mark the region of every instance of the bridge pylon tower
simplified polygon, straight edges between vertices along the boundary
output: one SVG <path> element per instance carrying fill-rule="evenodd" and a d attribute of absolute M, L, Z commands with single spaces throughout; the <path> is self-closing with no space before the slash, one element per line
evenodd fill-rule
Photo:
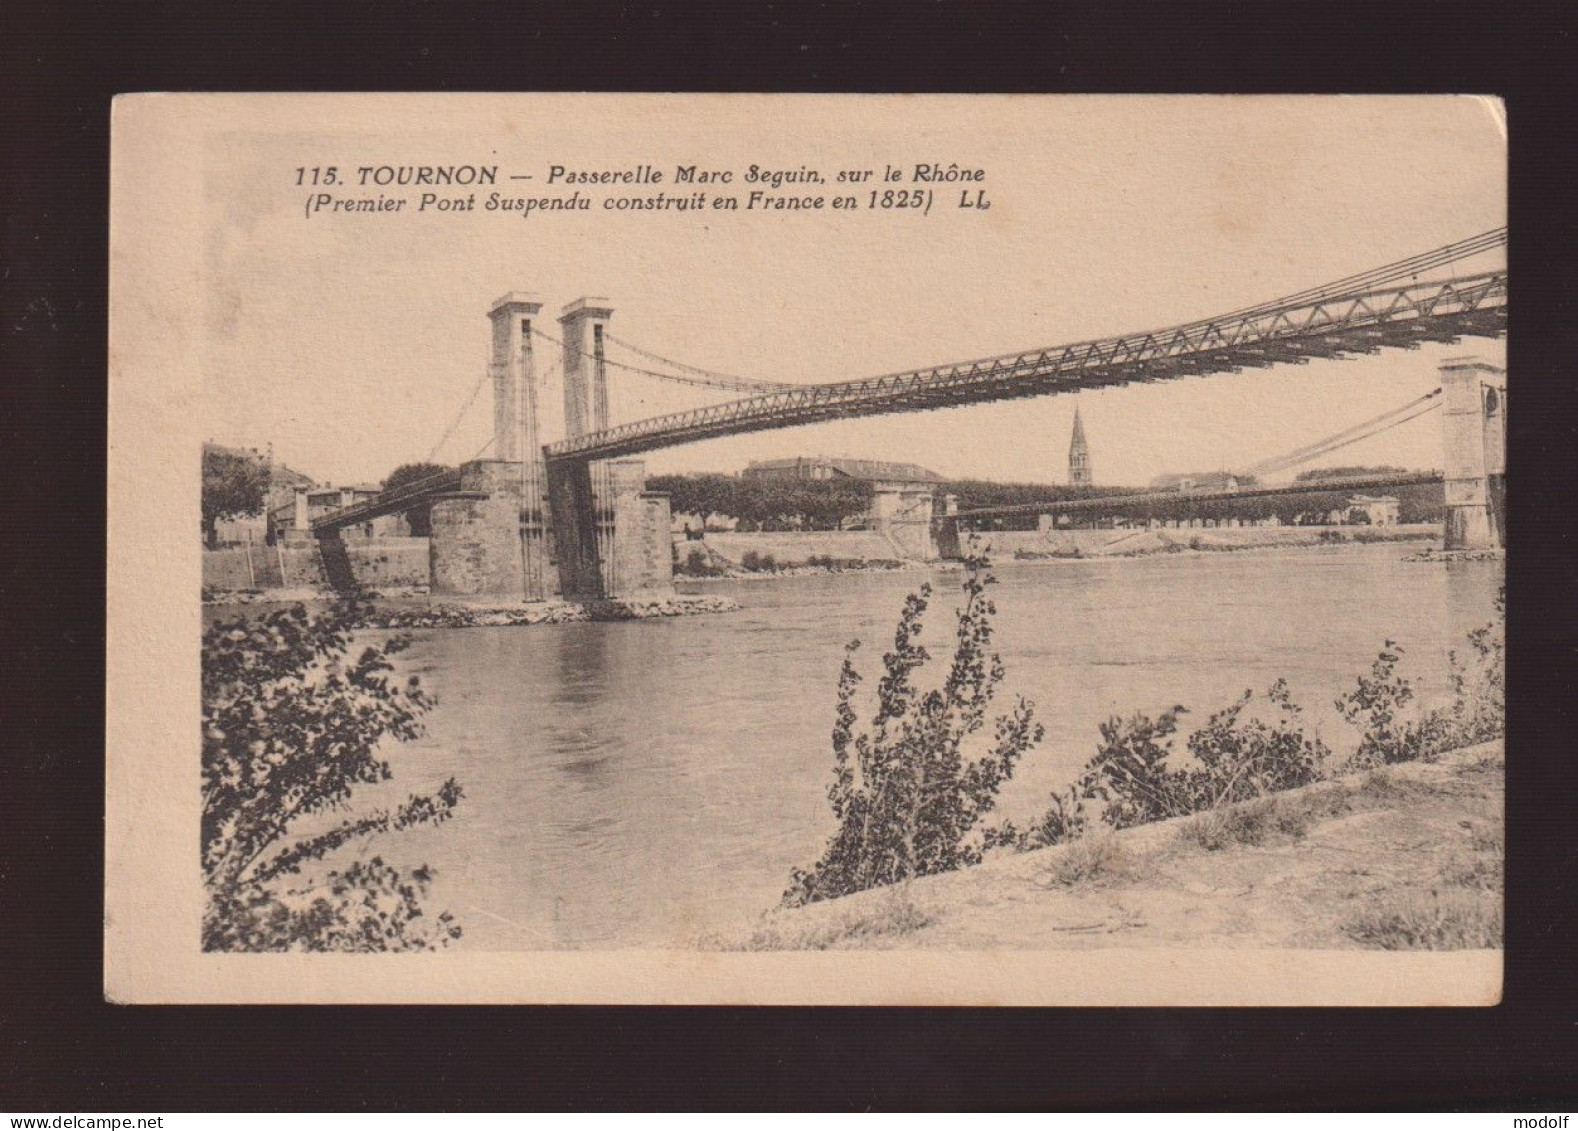
<path fill-rule="evenodd" d="M 533 353 L 533 326 L 543 304 L 535 295 L 512 291 L 495 301 L 487 311 L 491 326 L 490 376 L 493 389 L 493 437 L 491 458 L 468 461 L 460 467 L 458 489 L 437 496 L 433 505 L 430 557 L 432 591 L 445 596 L 540 599 L 552 594 L 554 586 L 537 407 L 537 382 Z"/>
<path fill-rule="evenodd" d="M 577 461 L 556 474 L 549 490 L 559 548 L 560 577 L 566 597 L 588 599 L 601 598 L 617 590 L 615 541 L 614 496 L 607 462 Z M 607 429 L 609 423 L 605 332 L 614 310 L 607 299 L 587 295 L 566 305 L 559 317 L 563 347 L 563 389 L 566 438 L 571 440 Z"/>
<path fill-rule="evenodd" d="M 1447 550 L 1492 548 L 1504 545 L 1506 371 L 1472 356 L 1445 359 L 1441 366 L 1445 514 L 1443 545 Z"/>

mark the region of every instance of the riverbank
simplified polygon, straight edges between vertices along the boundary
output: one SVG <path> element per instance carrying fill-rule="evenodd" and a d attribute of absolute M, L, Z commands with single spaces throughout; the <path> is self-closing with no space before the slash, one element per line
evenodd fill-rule
<path fill-rule="evenodd" d="M 1425 542 L 1442 538 L 1439 524 L 1416 524 L 1385 527 L 1223 527 L 979 532 L 976 544 L 999 565 L 1144 558 L 1156 556 L 1321 548 L 1358 544 Z M 945 564 L 890 557 L 894 551 L 874 533 L 850 534 L 710 534 L 704 539 L 677 543 L 676 581 L 692 582 L 736 581 L 830 573 L 919 570 Z M 1432 560 L 1427 550 L 1417 560 Z"/>
<path fill-rule="evenodd" d="M 428 597 L 427 586 L 364 591 L 358 595 L 367 605 L 354 627 L 383 629 L 505 627 L 668 618 L 739 611 L 741 605 L 731 598 L 713 595 L 684 594 L 579 602 L 560 600 L 521 602 L 437 600 L 419 607 L 404 603 Z M 345 597 L 331 589 L 316 587 L 299 587 L 291 589 L 204 592 L 203 604 L 216 606 L 331 602 Z"/>
<path fill-rule="evenodd" d="M 757 921 L 701 939 L 699 948 L 715 950 L 1211 948 L 1481 949 L 1501 947 L 1502 919 L 1504 752 L 1498 741 L 1441 755 L 1437 761 L 1407 763 L 1320 783 L 1203 814 L 1087 836 L 1073 843 L 990 859 L 975 867 L 762 916 Z"/>
<path fill-rule="evenodd" d="M 678 594 L 670 597 L 610 599 L 586 602 L 555 600 L 512 603 L 443 603 L 424 608 L 373 607 L 357 621 L 357 627 L 386 629 L 508 627 L 671 618 L 740 611 L 739 603 L 728 597 Z"/>

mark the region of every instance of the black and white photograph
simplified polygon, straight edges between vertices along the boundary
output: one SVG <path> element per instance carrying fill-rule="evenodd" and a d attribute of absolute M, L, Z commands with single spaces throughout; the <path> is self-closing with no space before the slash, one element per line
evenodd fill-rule
<path fill-rule="evenodd" d="M 116 1001 L 1093 1005 L 1496 1005 L 1502 989 L 1508 413 L 1507 120 L 1498 99 L 1472 96 L 320 95 L 125 95 L 114 106 L 112 165 L 106 994 Z"/>

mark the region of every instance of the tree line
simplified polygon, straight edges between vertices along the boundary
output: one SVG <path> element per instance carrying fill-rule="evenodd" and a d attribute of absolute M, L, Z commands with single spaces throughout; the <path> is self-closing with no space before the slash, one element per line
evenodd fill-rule
<path fill-rule="evenodd" d="M 672 514 L 734 519 L 746 531 L 777 531 L 797 529 L 833 530 L 869 511 L 873 495 L 872 483 L 860 480 L 760 479 L 714 474 L 654 476 L 647 479 L 647 489 L 668 494 Z"/>
<path fill-rule="evenodd" d="M 1258 522 L 1274 518 L 1284 525 L 1324 522 L 1332 511 L 1346 508 L 1355 492 L 1349 488 L 1295 495 L 1260 497 L 1202 499 L 1179 490 L 1175 496 L 1139 502 L 1114 502 L 1112 507 L 1072 512 L 1069 517 L 1074 524 L 1120 517 L 1135 522 L 1200 520 Z M 958 496 L 960 510 L 1116 497 L 1143 493 L 1158 494 L 1156 487 L 1085 487 L 964 480 L 944 484 L 941 490 Z M 1399 500 L 1399 523 L 1425 523 L 1442 521 L 1445 495 L 1441 484 L 1422 484 L 1386 489 Z M 1312 484 L 1324 480 L 1404 473 L 1405 469 L 1387 466 L 1352 466 L 1314 469 L 1297 475 L 1295 483 Z M 1036 529 L 1039 516 L 1033 511 L 982 520 L 993 529 Z M 1240 487 L 1255 486 L 1256 480 L 1245 476 L 1237 480 Z"/>
<path fill-rule="evenodd" d="M 669 494 L 672 514 L 733 519 L 744 531 L 834 530 L 867 513 L 873 500 L 873 484 L 862 480 L 757 479 L 710 473 L 661 475 L 647 479 L 647 489 Z M 1075 523 L 1117 517 L 1139 522 L 1202 520 L 1254 522 L 1275 518 L 1285 525 L 1321 520 L 1331 511 L 1346 507 L 1353 491 L 1343 489 L 1304 495 L 1274 497 L 1201 499 L 1180 491 L 1176 497 L 1133 503 L 1115 503 L 1110 510 L 1081 511 L 1071 518 Z M 213 547 L 218 519 L 258 514 L 264 506 L 271 473 L 265 461 L 255 455 L 206 444 L 203 452 L 202 521 L 206 544 Z M 1108 486 L 1099 487 L 961 479 L 937 484 L 937 494 L 956 496 L 960 510 L 1020 506 L 1153 493 L 1153 488 Z M 1400 523 L 1441 522 L 1445 500 L 1440 483 L 1389 489 L 1398 499 Z M 398 465 L 382 483 L 387 492 L 453 469 L 445 465 L 423 462 Z M 1316 469 L 1299 474 L 1294 482 L 1403 472 L 1398 467 L 1352 466 Z M 993 529 L 1036 529 L 1038 516 L 1033 510 L 984 520 Z M 419 503 L 406 512 L 413 536 L 430 535 L 429 505 Z M 1244 478 L 1239 485 L 1250 486 L 1255 480 Z"/>

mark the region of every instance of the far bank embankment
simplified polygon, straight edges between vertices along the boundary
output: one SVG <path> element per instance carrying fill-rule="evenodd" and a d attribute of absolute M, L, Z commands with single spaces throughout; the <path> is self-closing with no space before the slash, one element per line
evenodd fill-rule
<path fill-rule="evenodd" d="M 979 544 L 999 562 L 1136 557 L 1187 551 L 1230 551 L 1396 541 L 1439 545 L 1442 528 L 1434 523 L 1382 527 L 1237 527 L 981 532 Z M 677 580 L 698 580 L 686 572 L 693 553 L 714 576 L 755 576 L 785 569 L 893 569 L 917 566 L 892 540 L 875 531 L 708 533 L 704 539 L 676 541 Z M 317 548 L 258 545 L 203 551 L 202 570 L 204 589 L 214 593 L 322 590 L 328 586 Z M 394 590 L 426 587 L 430 576 L 427 538 L 389 538 L 347 542 L 347 554 L 358 583 L 372 590 Z M 759 568 L 762 560 L 771 560 L 771 568 Z"/>

